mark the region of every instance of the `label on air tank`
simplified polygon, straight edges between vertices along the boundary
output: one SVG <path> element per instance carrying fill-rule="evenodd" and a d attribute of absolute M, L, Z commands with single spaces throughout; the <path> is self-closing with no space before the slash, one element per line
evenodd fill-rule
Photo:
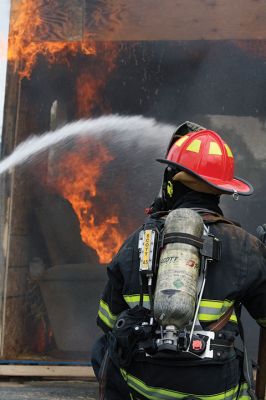
<path fill-rule="evenodd" d="M 155 230 L 145 229 L 140 232 L 139 237 L 139 241 L 140 261 L 140 271 L 151 271 L 153 266 L 153 259 L 155 240 Z"/>
<path fill-rule="evenodd" d="M 185 251 L 179 250 L 177 255 L 177 250 L 167 250 L 161 253 L 160 264 L 157 283 L 160 287 L 160 291 L 170 290 L 173 289 L 178 292 L 181 291 L 185 292 L 194 297 L 196 295 L 197 287 L 197 282 L 199 274 L 199 258 L 190 251 Z"/>

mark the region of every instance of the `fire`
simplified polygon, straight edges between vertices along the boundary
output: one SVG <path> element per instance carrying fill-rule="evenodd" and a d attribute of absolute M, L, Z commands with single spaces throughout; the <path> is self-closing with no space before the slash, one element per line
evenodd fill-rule
<path fill-rule="evenodd" d="M 79 220 L 80 226 L 81 237 L 84 243 L 97 251 L 100 263 L 108 263 L 116 253 L 121 246 L 125 238 L 119 231 L 119 219 L 112 211 L 112 204 L 106 203 L 102 211 L 102 216 L 100 210 L 96 216 L 95 203 L 99 202 L 104 195 L 97 192 L 97 184 L 103 172 L 104 168 L 113 158 L 109 151 L 102 145 L 91 140 L 89 145 L 91 150 L 88 158 L 88 149 L 76 152 L 70 152 L 57 162 L 53 169 L 52 185 L 56 192 L 62 196 L 70 202 Z"/>
<path fill-rule="evenodd" d="M 97 53 L 98 55 L 96 64 L 91 63 L 87 68 L 82 70 L 77 78 L 76 83 L 77 117 L 81 118 L 93 115 L 100 112 L 104 113 L 112 111 L 104 98 L 103 92 L 105 88 L 107 79 L 116 67 L 115 62 L 119 53 L 117 44 L 110 42 L 97 43 Z"/>
<path fill-rule="evenodd" d="M 86 74 L 85 72 L 80 74 L 77 79 L 76 89 L 77 93 L 77 113 L 79 117 L 83 117 L 86 115 L 91 115 L 96 104 L 95 99 L 98 99 L 99 92 L 104 88 L 104 80 L 98 80 L 88 72 Z"/>
<path fill-rule="evenodd" d="M 78 71 L 76 79 L 76 114 L 78 118 L 91 116 L 97 113 L 110 111 L 108 104 L 104 100 L 103 92 L 108 78 L 115 67 L 118 53 L 118 48 L 117 44 L 109 42 L 96 43 L 90 39 L 90 34 L 77 40 L 62 40 L 50 41 L 50 37 L 54 38 L 68 36 L 64 31 L 66 23 L 72 16 L 67 16 L 64 10 L 56 8 L 58 3 L 54 0 L 18 0 L 12 3 L 12 7 L 9 38 L 8 59 L 21 78 L 30 79 L 39 56 L 43 56 L 48 64 L 67 64 L 70 68 L 75 60 L 75 56 L 85 56 L 76 59 L 82 64 L 78 66 Z M 97 203 L 99 196 L 97 189 L 97 183 L 103 171 L 104 166 L 112 160 L 112 156 L 105 147 L 91 143 L 91 147 L 96 148 L 94 153 L 88 160 L 88 155 L 79 151 L 79 153 L 70 153 L 54 166 L 54 179 L 53 186 L 58 193 L 70 202 L 79 220 L 82 240 L 89 246 L 95 249 L 101 263 L 108 263 L 122 244 L 124 237 L 118 230 L 119 220 L 115 213 L 110 212 L 102 217 L 102 211 L 96 213 Z M 52 20 L 56 20 L 58 15 L 62 20 L 63 34 L 53 30 Z"/>
<path fill-rule="evenodd" d="M 42 39 L 51 37 L 45 15 L 52 15 L 52 10 L 56 3 L 54 0 L 47 2 L 43 0 L 20 0 L 14 4 L 11 15 L 8 54 L 8 60 L 12 62 L 20 77 L 30 79 L 34 67 L 39 56 L 42 55 L 48 64 L 65 64 L 70 67 L 76 55 L 88 56 L 82 60 L 82 66 L 79 66 L 78 74 L 76 83 L 77 117 L 84 117 L 91 116 L 94 112 L 94 110 L 102 112 L 110 111 L 109 107 L 103 100 L 102 94 L 109 76 L 116 66 L 116 61 L 118 53 L 118 48 L 117 44 L 110 42 L 106 42 L 96 43 L 90 39 L 89 33 L 79 41 L 51 41 Z M 56 37 L 56 32 L 51 33 Z"/>
<path fill-rule="evenodd" d="M 45 41 L 38 39 L 44 35 L 46 27 L 44 22 L 41 17 L 41 12 L 43 5 L 43 0 L 21 0 L 11 14 L 8 55 L 8 60 L 14 63 L 21 78 L 25 77 L 29 79 L 39 54 L 44 55 L 49 63 L 63 63 L 68 62 L 68 57 L 81 53 L 87 55 L 96 55 L 96 50 L 95 45 L 91 40 L 71 41 Z"/>

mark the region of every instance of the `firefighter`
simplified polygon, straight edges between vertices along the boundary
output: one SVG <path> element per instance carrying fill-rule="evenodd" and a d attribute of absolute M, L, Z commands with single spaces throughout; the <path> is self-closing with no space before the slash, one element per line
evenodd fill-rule
<path fill-rule="evenodd" d="M 236 200 L 240 194 L 244 196 L 254 193 L 250 183 L 234 176 L 234 158 L 230 148 L 217 133 L 192 123 L 184 123 L 175 133 L 170 143 L 166 158 L 157 161 L 166 164 L 161 194 L 154 203 L 145 225 L 154 226 L 158 232 L 163 232 L 165 217 L 169 211 L 179 209 L 191 209 L 201 216 L 210 235 L 221 243 L 221 257 L 213 259 L 209 266 L 204 289 L 198 305 L 197 322 L 205 333 L 210 352 L 207 356 L 196 354 L 196 349 L 190 351 L 190 358 L 183 352 L 159 351 L 156 347 L 156 320 L 151 313 L 156 283 L 156 272 L 151 287 L 147 278 L 139 273 L 139 235 L 143 226 L 129 237 L 108 267 L 108 280 L 99 307 L 97 322 L 104 334 L 96 343 L 93 350 L 92 364 L 100 385 L 100 399 L 112 400 L 141 399 L 167 400 L 182 399 L 226 400 L 255 398 L 251 367 L 244 345 L 244 354 L 236 350 L 234 344 L 236 336 L 243 333 L 240 316 L 240 308 L 242 304 L 261 327 L 266 327 L 266 248 L 259 240 L 242 229 L 239 224 L 229 220 L 224 216 L 219 204 L 221 195 L 232 195 Z"/>

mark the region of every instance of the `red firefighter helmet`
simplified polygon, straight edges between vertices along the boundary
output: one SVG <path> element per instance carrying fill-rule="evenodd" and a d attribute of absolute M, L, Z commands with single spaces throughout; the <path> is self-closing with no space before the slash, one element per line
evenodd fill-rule
<path fill-rule="evenodd" d="M 254 190 L 251 184 L 244 180 L 234 176 L 234 158 L 230 148 L 216 132 L 204 129 L 197 132 L 192 132 L 185 135 L 178 139 L 172 146 L 169 151 L 166 159 L 158 159 L 157 161 L 173 166 L 194 176 L 225 193 L 237 193 L 243 195 L 248 195 L 252 194 Z"/>

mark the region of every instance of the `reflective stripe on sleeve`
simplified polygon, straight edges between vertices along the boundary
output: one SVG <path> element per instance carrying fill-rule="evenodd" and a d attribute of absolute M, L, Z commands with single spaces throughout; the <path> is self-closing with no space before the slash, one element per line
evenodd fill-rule
<path fill-rule="evenodd" d="M 134 294 L 130 295 L 123 295 L 124 299 L 130 308 L 132 308 L 138 305 L 140 301 L 140 294 Z M 150 309 L 150 305 L 149 296 L 148 294 L 144 294 L 143 297 L 143 306 L 148 309 Z"/>
<path fill-rule="evenodd" d="M 239 390 L 239 385 L 225 392 L 216 394 L 208 395 L 186 393 L 177 391 L 154 387 L 146 385 L 143 381 L 127 373 L 124 369 L 120 369 L 122 375 L 128 386 L 134 390 L 147 398 L 151 400 L 170 400 L 183 399 L 187 397 L 195 397 L 200 400 L 236 400 L 236 398 L 243 400 L 250 399 L 247 392 L 248 387 L 246 383 L 242 384 Z M 237 398 L 238 390 L 240 395 Z"/>
<path fill-rule="evenodd" d="M 113 314 L 112 313 L 107 303 L 106 303 L 102 300 L 100 300 L 100 302 L 98 314 L 99 317 L 108 327 L 113 328 L 114 325 L 117 319 L 117 316 Z"/>
<path fill-rule="evenodd" d="M 210 300 L 204 299 L 200 301 L 199 316 L 199 321 L 206 322 L 210 322 L 218 320 L 234 303 L 233 301 L 226 300 L 222 301 L 216 300 Z M 233 311 L 229 321 L 232 322 L 237 323 L 237 318 L 235 312 Z"/>

